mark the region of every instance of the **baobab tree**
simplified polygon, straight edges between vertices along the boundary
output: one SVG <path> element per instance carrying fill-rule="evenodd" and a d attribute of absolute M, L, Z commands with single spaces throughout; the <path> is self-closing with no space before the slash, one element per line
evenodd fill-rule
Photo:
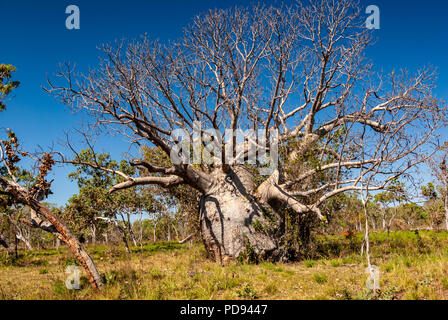
<path fill-rule="evenodd" d="M 372 31 L 366 28 L 362 10 L 355 1 L 321 1 L 269 8 L 260 4 L 252 7 L 210 11 L 195 18 L 179 41 L 166 44 L 144 38 L 139 41 L 124 41 L 102 47 L 104 57 L 98 67 L 85 74 L 77 74 L 69 64 L 63 65 L 57 75 L 62 81 L 48 79 L 47 90 L 75 111 L 85 111 L 91 116 L 92 124 L 107 130 L 125 135 L 133 145 L 159 148 L 172 160 L 168 165 L 141 160 L 129 161 L 134 166 L 145 169 L 147 176 L 130 176 L 114 169 L 125 181 L 111 188 L 110 193 L 139 185 L 153 184 L 167 189 L 186 184 L 200 194 L 200 221 L 203 241 L 211 257 L 222 262 L 239 256 L 249 250 L 262 258 L 280 259 L 285 257 L 283 216 L 286 211 L 294 213 L 300 225 L 312 217 L 324 222 L 328 219 L 321 209 L 330 198 L 347 191 L 363 190 L 361 175 L 370 182 L 369 190 L 381 190 L 390 182 L 425 160 L 431 150 L 429 144 L 446 112 L 445 106 L 431 95 L 436 76 L 433 70 L 425 68 L 412 74 L 404 70 L 386 75 L 376 74 L 364 51 L 372 42 Z M 200 141 L 201 163 L 188 162 L 190 147 L 180 149 L 178 130 L 188 134 L 184 141 Z M 262 131 L 263 139 L 247 135 L 242 142 L 237 139 L 235 132 L 249 130 Z M 258 161 L 244 163 L 254 148 L 258 151 Z M 206 152 L 211 143 L 216 147 L 213 152 Z"/>

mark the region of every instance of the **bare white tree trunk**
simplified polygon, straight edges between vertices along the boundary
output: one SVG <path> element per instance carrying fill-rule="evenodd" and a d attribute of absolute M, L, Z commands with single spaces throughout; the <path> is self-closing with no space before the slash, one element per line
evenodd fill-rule
<path fill-rule="evenodd" d="M 94 223 L 92 223 L 91 232 L 92 244 L 95 245 L 96 245 L 96 227 Z"/>
<path fill-rule="evenodd" d="M 170 223 L 167 223 L 167 241 L 171 241 L 171 232 Z"/>
<path fill-rule="evenodd" d="M 142 223 L 143 217 L 143 213 L 144 212 L 140 211 L 139 221 L 140 229 L 140 238 L 139 240 L 141 249 L 143 249 L 143 221 Z"/>
<path fill-rule="evenodd" d="M 32 246 L 31 244 L 25 236 L 24 237 L 22 233 L 17 233 L 16 236 L 16 238 L 24 243 L 28 250 L 33 250 Z"/>
<path fill-rule="evenodd" d="M 157 240 L 156 234 L 156 230 L 158 223 L 158 221 L 155 221 L 153 229 L 153 242 L 156 242 Z"/>
<path fill-rule="evenodd" d="M 126 224 L 131 238 L 135 247 L 137 247 L 138 246 L 137 239 L 133 230 L 132 225 L 130 221 L 130 214 L 128 213 L 126 213 L 127 218 L 127 222 Z"/>

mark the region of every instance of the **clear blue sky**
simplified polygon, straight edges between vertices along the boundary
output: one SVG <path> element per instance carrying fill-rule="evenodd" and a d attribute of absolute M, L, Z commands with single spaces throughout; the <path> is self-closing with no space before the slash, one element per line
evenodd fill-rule
<path fill-rule="evenodd" d="M 187 1 L 175 0 L 129 0 L 125 1 L 83 0 L 58 1 L 42 0 L 16 0 L 12 1 L 0 0 L 0 62 L 14 65 L 18 68 L 14 78 L 21 81 L 21 86 L 16 91 L 14 99 L 8 103 L 8 110 L 0 114 L 1 127 L 8 127 L 13 129 L 27 148 L 33 150 L 38 144 L 45 148 L 57 143 L 65 131 L 78 126 L 82 118 L 73 114 L 42 90 L 41 86 L 45 84 L 46 74 L 53 74 L 59 63 L 67 61 L 76 62 L 81 70 L 96 65 L 99 56 L 96 46 L 122 38 L 136 38 L 145 33 L 162 40 L 175 39 L 181 35 L 182 28 L 191 21 L 193 16 L 210 8 L 249 4 L 249 1 L 235 0 L 191 0 Z M 378 70 L 389 71 L 403 67 L 413 70 L 427 64 L 438 67 L 439 77 L 437 95 L 447 100 L 448 96 L 448 2 L 440 0 L 413 1 L 409 0 L 361 0 L 362 6 L 377 5 L 381 11 L 381 29 L 375 31 L 379 42 L 367 52 Z M 70 167 L 54 169 L 53 176 L 58 177 L 53 184 L 54 195 L 48 200 L 61 205 L 73 194 L 77 192 L 77 187 L 66 178 Z M 71 4 L 77 5 L 81 12 L 81 30 L 66 30 L 65 25 L 65 8 Z M 118 159 L 121 152 L 126 151 L 125 144 L 116 140 L 108 140 L 97 150 L 111 153 Z"/>

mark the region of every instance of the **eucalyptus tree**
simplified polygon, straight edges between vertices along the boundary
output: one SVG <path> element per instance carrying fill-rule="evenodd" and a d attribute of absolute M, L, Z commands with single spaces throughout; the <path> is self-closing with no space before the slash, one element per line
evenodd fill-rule
<path fill-rule="evenodd" d="M 374 195 L 374 201 L 380 206 L 382 221 L 382 225 L 383 229 L 387 230 L 387 239 L 389 239 L 390 232 L 392 224 L 394 220 L 397 216 L 400 204 L 408 199 L 408 197 L 405 191 L 405 185 L 398 180 L 392 180 L 383 192 L 378 193 Z"/>
<path fill-rule="evenodd" d="M 13 90 L 19 86 L 20 82 L 11 80 L 12 75 L 16 70 L 15 66 L 4 64 L 0 64 L 0 111 L 4 110 L 6 107 L 5 101 L 7 97 L 12 91 Z"/>
<path fill-rule="evenodd" d="M 166 188 L 187 185 L 201 195 L 199 203 L 202 238 L 210 257 L 222 262 L 239 256 L 249 250 L 262 258 L 281 259 L 287 248 L 283 247 L 283 212 L 288 211 L 295 215 L 299 224 L 311 217 L 326 222 L 327 218 L 320 208 L 331 198 L 347 191 L 364 190 L 363 181 L 369 180 L 369 190 L 381 190 L 392 180 L 424 161 L 431 152 L 429 143 L 446 115 L 446 107 L 432 95 L 436 74 L 431 68 L 423 68 L 413 73 L 404 70 L 385 74 L 377 74 L 371 62 L 366 58 L 365 49 L 372 43 L 373 31 L 366 28 L 362 9 L 356 2 L 348 0 L 334 1 L 323 0 L 278 7 L 260 5 L 244 8 L 212 10 L 195 18 L 180 40 L 165 44 L 145 38 L 139 41 L 125 41 L 102 47 L 103 57 L 98 67 L 84 74 L 77 74 L 70 65 L 63 66 L 57 75 L 59 80 L 49 80 L 47 90 L 76 111 L 83 111 L 90 115 L 94 125 L 130 138 L 132 144 L 160 148 L 172 161 L 165 166 L 147 161 L 133 161 L 132 165 L 145 168 L 149 175 L 136 177 L 117 170 L 112 170 L 124 180 L 112 187 L 110 192 L 143 185 L 156 185 Z M 188 141 L 199 141 L 198 151 L 200 161 L 190 161 Z M 240 141 L 235 133 L 251 129 L 262 136 L 245 135 Z M 331 181 L 319 182 L 321 175 L 331 176 Z M 251 158 L 256 149 L 256 161 L 243 161 Z"/>
<path fill-rule="evenodd" d="M 77 182 L 80 192 L 69 199 L 69 203 L 65 209 L 65 213 L 69 216 L 78 221 L 82 228 L 91 230 L 92 241 L 97 231 L 105 223 L 109 223 L 115 226 L 121 234 L 127 252 L 130 252 L 127 236 L 131 238 L 135 246 L 137 246 L 137 239 L 132 228 L 131 215 L 135 215 L 143 213 L 150 213 L 154 211 L 156 204 L 153 195 L 142 188 L 131 188 L 109 195 L 108 190 L 116 184 L 123 181 L 121 177 L 99 169 L 93 168 L 87 164 L 94 163 L 98 166 L 113 171 L 118 170 L 131 176 L 136 174 L 136 169 L 124 161 L 119 162 L 112 160 L 109 154 L 97 154 L 91 149 L 87 149 L 77 153 L 75 161 L 71 161 L 75 165 L 75 170 L 69 174 L 69 178 Z"/>
<path fill-rule="evenodd" d="M 171 224 L 167 224 L 168 228 L 175 225 L 179 228 L 179 234 L 182 238 L 179 242 L 185 242 L 192 239 L 198 239 L 198 235 L 200 230 L 198 210 L 199 211 L 198 203 L 199 195 L 197 191 L 188 187 L 187 185 L 180 185 L 168 189 L 158 186 L 154 186 L 145 189 L 145 192 L 150 192 L 158 199 L 157 206 L 154 211 L 153 218 L 154 225 L 153 240 L 156 241 L 157 237 L 157 226 L 164 220 L 171 220 Z M 164 166 L 171 165 L 170 159 L 163 151 L 158 148 L 154 148 L 142 147 L 142 161 Z M 140 172 L 142 176 L 146 176 L 152 173 L 144 167 L 140 167 Z"/>
<path fill-rule="evenodd" d="M 430 222 L 430 229 L 434 228 L 438 230 L 443 223 L 445 219 L 444 200 L 444 191 L 442 185 L 434 185 L 431 181 L 426 185 L 421 186 L 421 194 L 424 198 L 424 202 L 422 207 L 426 213 L 429 218 Z"/>

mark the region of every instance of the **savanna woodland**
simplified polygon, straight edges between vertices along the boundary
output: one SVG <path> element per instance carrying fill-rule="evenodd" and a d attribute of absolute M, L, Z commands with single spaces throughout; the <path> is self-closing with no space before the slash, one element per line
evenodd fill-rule
<path fill-rule="evenodd" d="M 101 60 L 87 72 L 78 72 L 74 64 L 63 63 L 58 71 L 51 70 L 43 89 L 75 115 L 80 114 L 88 121 L 60 138 L 59 146 L 46 150 L 39 147 L 27 151 L 13 128 L 3 129 L 0 147 L 0 299 L 319 299 L 418 298 L 448 299 L 448 280 L 444 271 L 448 266 L 448 170 L 446 166 L 448 147 L 441 134 L 447 123 L 447 105 L 433 93 L 438 75 L 434 67 L 380 73 L 365 53 L 375 42 L 375 31 L 365 27 L 365 8 L 351 0 L 322 0 L 272 6 L 262 4 L 212 10 L 193 18 L 179 39 L 164 43 L 144 34 L 139 40 L 122 40 L 100 46 Z M 56 165 L 71 168 L 69 177 L 79 188 L 63 207 L 45 201 L 54 192 L 49 174 Z M 0 109 L 5 110 L 20 84 L 13 65 L 0 64 Z M 130 151 L 116 160 L 109 153 L 97 150 L 96 136 L 107 136 L 128 141 Z M 65 288 L 66 266 L 79 265 L 82 277 L 79 291 Z M 376 265 L 381 270 L 381 284 L 366 288 L 365 281 L 371 276 Z M 263 139 L 248 134 L 238 141 L 237 132 L 262 132 Z M 181 141 L 199 141 L 199 145 L 180 148 Z M 431 177 L 432 182 L 422 183 L 422 172 Z M 83 139 L 83 148 L 72 142 L 75 137 Z M 194 153 L 201 161 L 190 161 Z"/>

